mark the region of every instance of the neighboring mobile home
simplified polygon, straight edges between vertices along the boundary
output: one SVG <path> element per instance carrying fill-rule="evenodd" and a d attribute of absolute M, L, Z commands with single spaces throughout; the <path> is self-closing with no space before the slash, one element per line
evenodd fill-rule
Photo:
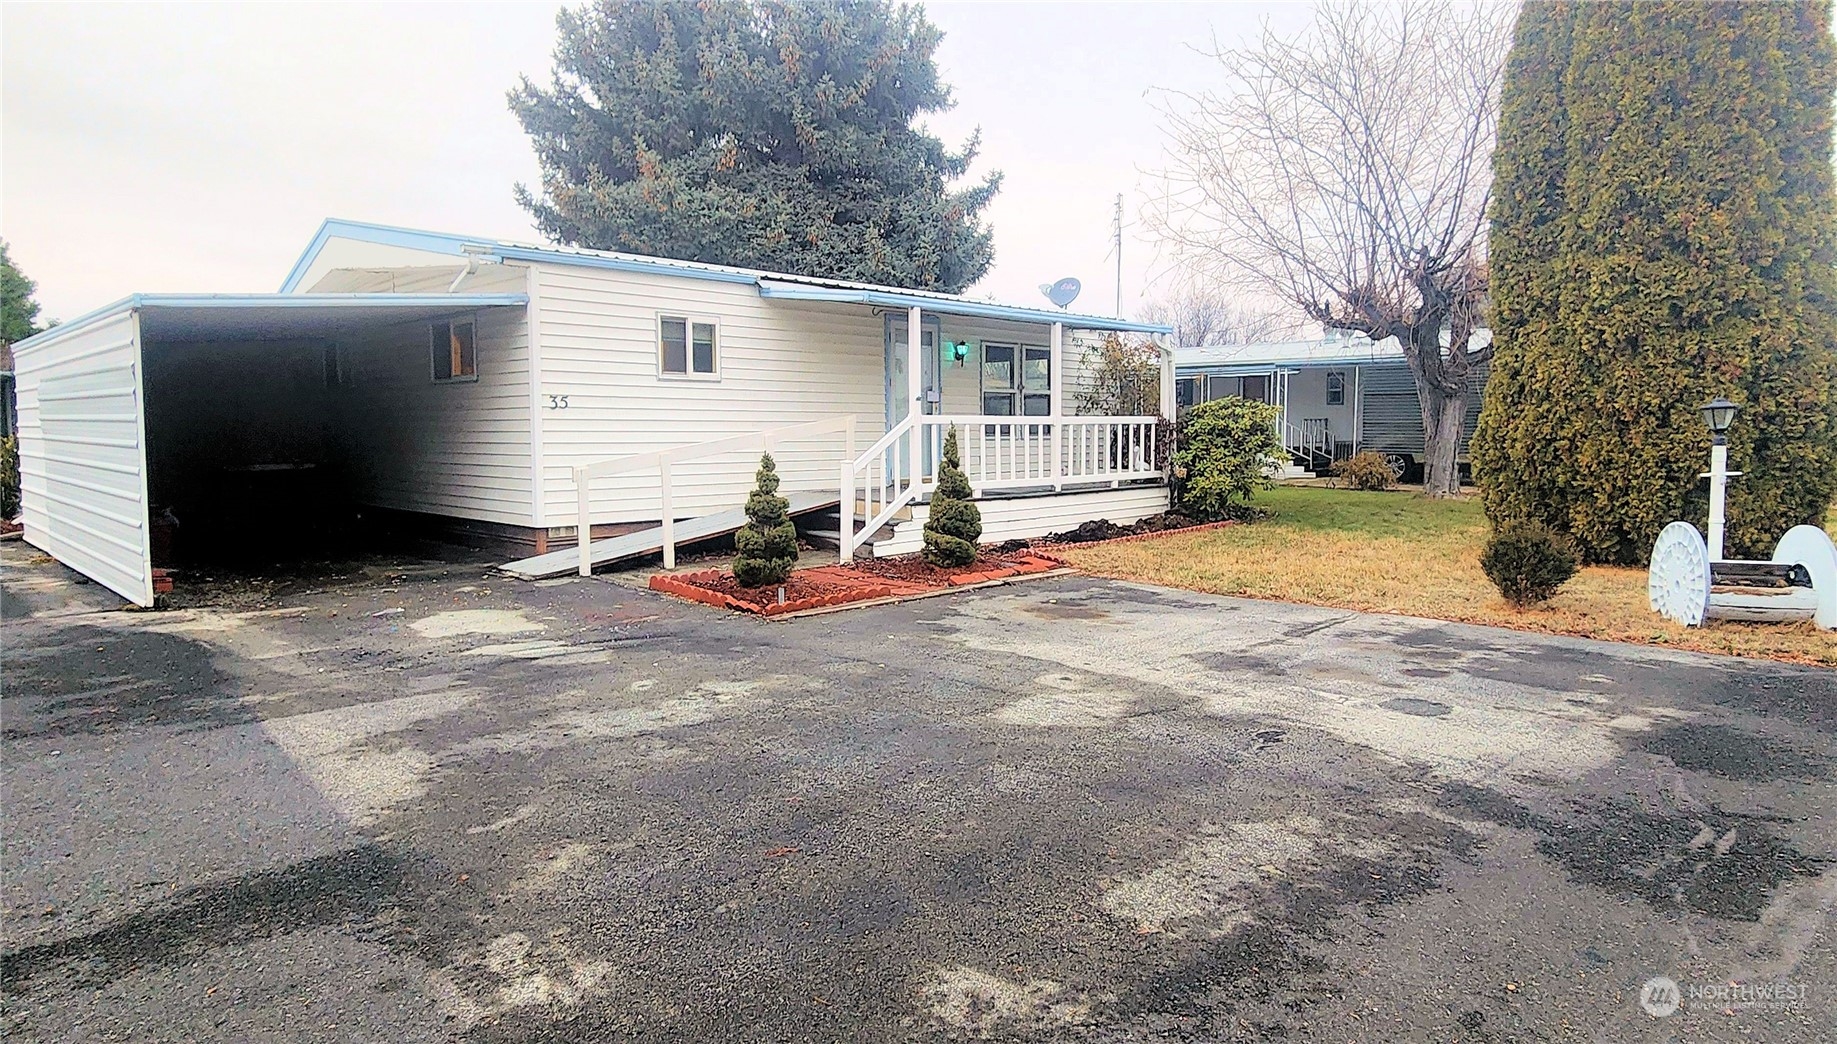
<path fill-rule="evenodd" d="M 1281 407 L 1279 431 L 1297 467 L 1321 472 L 1336 462 L 1366 449 L 1384 454 L 1400 478 L 1419 473 L 1424 446 L 1420 401 L 1410 369 L 1395 337 L 1376 343 L 1363 334 L 1337 331 L 1320 339 L 1235 345 L 1176 348 L 1178 407 L 1237 395 Z M 1465 463 L 1469 441 L 1477 421 L 1488 367 L 1484 363 L 1471 370 L 1459 459 Z M 1490 343 L 1491 331 L 1480 330 L 1469 343 L 1472 350 Z"/>
<path fill-rule="evenodd" d="M 919 291 L 606 252 L 532 245 L 336 220 L 326 221 L 275 295 L 135 295 L 16 344 L 26 540 L 135 602 L 152 603 L 154 566 L 221 541 L 256 538 L 268 561 L 335 526 L 345 505 L 455 537 L 537 554 L 574 545 L 580 504 L 575 469 L 598 464 L 587 509 L 597 537 L 626 531 L 671 522 L 738 508 L 751 486 L 761 447 L 771 447 L 797 504 L 835 506 L 842 554 L 914 551 L 945 430 L 959 430 L 967 474 L 983 502 L 986 541 L 1040 535 L 1098 517 L 1126 523 L 1165 507 L 1154 417 L 1083 417 L 1075 407 L 1085 344 L 1105 332 L 1160 339 L 1167 327 Z M 1173 357 L 1162 351 L 1162 413 L 1174 412 Z M 714 441 L 719 452 L 661 452 Z"/>

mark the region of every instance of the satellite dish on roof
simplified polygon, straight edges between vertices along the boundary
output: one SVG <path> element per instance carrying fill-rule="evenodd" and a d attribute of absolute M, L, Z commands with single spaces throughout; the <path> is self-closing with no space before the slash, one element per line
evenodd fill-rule
<path fill-rule="evenodd" d="M 1067 308 L 1077 297 L 1081 290 L 1081 282 L 1076 277 L 1065 277 L 1052 284 L 1041 284 L 1039 289 L 1053 304 L 1062 309 Z"/>

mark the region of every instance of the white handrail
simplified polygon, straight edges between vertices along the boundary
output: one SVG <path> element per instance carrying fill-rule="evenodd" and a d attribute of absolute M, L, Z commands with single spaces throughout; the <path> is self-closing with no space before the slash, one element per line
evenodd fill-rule
<path fill-rule="evenodd" d="M 914 501 L 923 484 L 913 478 L 913 462 L 902 459 L 897 447 L 913 429 L 913 418 L 908 416 L 894 425 L 871 447 L 857 458 L 843 461 L 840 470 L 839 541 L 841 562 L 851 562 L 854 552 L 867 537 L 881 529 L 901 508 Z M 862 497 L 863 525 L 858 535 L 854 525 L 857 493 Z M 880 477 L 878 482 L 872 481 L 877 465 Z"/>
<path fill-rule="evenodd" d="M 1158 479 L 1158 418 L 1151 416 L 1102 417 L 965 415 L 923 415 L 902 420 L 869 450 L 841 468 L 842 495 L 840 537 L 842 562 L 851 561 L 855 551 L 902 509 L 935 486 L 935 471 L 948 430 L 964 428 L 961 448 L 965 474 L 977 496 L 993 490 L 1032 488 L 1062 489 L 1067 483 L 1119 485 L 1126 481 Z M 899 452 L 916 424 L 916 450 Z M 856 528 L 857 506 L 864 524 Z"/>
<path fill-rule="evenodd" d="M 768 453 L 774 445 L 841 431 L 844 435 L 844 460 L 853 458 L 857 418 L 853 414 L 766 429 L 699 443 L 685 444 L 651 452 L 601 460 L 572 468 L 577 491 L 576 525 L 580 576 L 591 576 L 591 552 L 590 485 L 591 479 L 657 467 L 660 473 L 661 522 L 664 564 L 666 570 L 675 566 L 675 548 L 671 474 L 672 464 L 758 447 Z"/>

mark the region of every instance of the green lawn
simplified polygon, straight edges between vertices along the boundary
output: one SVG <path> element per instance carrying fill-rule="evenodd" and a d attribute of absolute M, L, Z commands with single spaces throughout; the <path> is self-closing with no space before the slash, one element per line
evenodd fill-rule
<path fill-rule="evenodd" d="M 1259 522 L 1149 540 L 1067 549 L 1066 561 L 1095 574 L 1223 594 L 1309 603 L 1723 653 L 1837 665 L 1837 636 L 1805 624 L 1741 624 L 1720 622 L 1696 630 L 1670 624 L 1649 611 L 1643 568 L 1586 567 L 1549 602 L 1523 611 L 1504 603 L 1478 566 L 1488 527 L 1477 499 L 1432 499 L 1410 492 L 1362 492 L 1329 488 L 1284 486 L 1260 494 L 1254 502 L 1274 515 Z"/>

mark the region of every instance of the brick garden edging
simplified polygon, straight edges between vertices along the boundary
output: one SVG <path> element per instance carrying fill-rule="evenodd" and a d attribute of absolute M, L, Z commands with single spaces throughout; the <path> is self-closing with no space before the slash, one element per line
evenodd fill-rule
<path fill-rule="evenodd" d="M 827 594 L 762 605 L 744 601 L 722 592 L 698 585 L 693 581 L 714 579 L 722 575 L 721 570 L 706 570 L 693 573 L 653 575 L 647 584 L 651 589 L 721 608 L 767 616 L 844 604 L 850 602 L 889 597 L 895 592 L 885 584 L 867 584 Z"/>
<path fill-rule="evenodd" d="M 724 575 L 721 570 L 713 569 L 688 573 L 652 575 L 647 583 L 650 589 L 709 605 L 767 617 L 859 602 L 922 594 L 1057 569 L 1062 564 L 1050 557 L 1029 552 L 1028 556 L 1010 567 L 980 572 L 953 574 L 936 584 L 889 580 L 838 565 L 797 571 L 806 577 L 846 582 L 851 586 L 827 594 L 762 605 L 745 601 L 698 583 L 711 581 Z"/>

